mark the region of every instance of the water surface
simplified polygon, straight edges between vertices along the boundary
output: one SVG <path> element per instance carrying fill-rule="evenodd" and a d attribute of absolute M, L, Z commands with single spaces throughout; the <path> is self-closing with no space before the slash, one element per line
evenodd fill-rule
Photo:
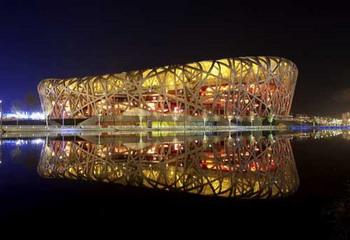
<path fill-rule="evenodd" d="M 349 154 L 350 150 L 349 132 L 340 130 L 328 131 L 319 132 L 255 132 L 187 133 L 156 132 L 145 134 L 108 134 L 97 136 L 64 136 L 18 139 L 3 139 L 1 147 L 0 182 L 0 221 L 5 224 L 17 224 L 20 218 L 28 224 L 32 221 L 47 219 L 51 224 L 63 221 L 67 224 L 100 222 L 137 221 L 143 218 L 143 224 L 161 218 L 159 225 L 181 216 L 183 223 L 189 223 L 213 220 L 222 228 L 234 226 L 241 231 L 253 228 L 255 233 L 271 229 L 275 232 L 287 233 L 291 236 L 309 236 L 325 239 L 346 239 L 349 230 L 350 176 Z"/>

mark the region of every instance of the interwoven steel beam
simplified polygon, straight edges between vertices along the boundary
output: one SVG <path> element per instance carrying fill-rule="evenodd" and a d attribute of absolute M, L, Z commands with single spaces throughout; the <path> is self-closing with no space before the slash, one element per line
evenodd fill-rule
<path fill-rule="evenodd" d="M 63 118 L 87 118 L 99 115 L 119 115 L 127 113 L 137 115 L 146 113 L 166 115 L 176 114 L 188 116 L 197 116 L 214 115 L 227 117 L 255 115 L 265 117 L 271 113 L 281 116 L 289 115 L 298 72 L 296 65 L 287 59 L 276 57 L 238 57 L 209 61 L 203 61 L 180 65 L 172 65 L 156 68 L 96 76 L 78 78 L 58 79 L 46 79 L 41 81 L 38 86 L 38 90 L 44 112 L 51 118 L 56 119 Z"/>

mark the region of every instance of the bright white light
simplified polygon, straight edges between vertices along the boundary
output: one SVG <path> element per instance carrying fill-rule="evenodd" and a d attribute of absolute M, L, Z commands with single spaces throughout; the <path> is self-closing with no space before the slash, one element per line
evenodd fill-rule
<path fill-rule="evenodd" d="M 33 112 L 32 114 L 31 112 L 30 119 L 37 120 L 41 120 L 45 119 L 45 114 L 41 112 Z"/>
<path fill-rule="evenodd" d="M 14 119 L 26 119 L 37 120 L 41 120 L 45 119 L 45 114 L 41 112 L 34 112 L 30 113 L 26 112 L 17 112 L 15 113 L 8 113 L 4 114 L 5 116 L 5 118 Z"/>
<path fill-rule="evenodd" d="M 14 143 L 18 146 L 22 146 L 21 145 L 27 144 L 27 141 L 23 140 L 18 140 Z"/>
<path fill-rule="evenodd" d="M 39 145 L 44 143 L 44 140 L 40 138 L 36 139 L 31 140 L 31 143 L 34 144 Z"/>

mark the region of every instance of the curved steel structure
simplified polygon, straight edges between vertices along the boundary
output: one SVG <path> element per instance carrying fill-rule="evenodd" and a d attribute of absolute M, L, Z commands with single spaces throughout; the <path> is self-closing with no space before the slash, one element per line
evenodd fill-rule
<path fill-rule="evenodd" d="M 123 136 L 122 140 L 116 139 L 115 143 L 98 144 L 87 141 L 66 141 L 52 140 L 47 144 L 42 153 L 38 168 L 39 175 L 45 178 L 64 178 L 106 182 L 150 188 L 180 191 L 203 195 L 242 198 L 276 198 L 285 196 L 295 192 L 299 184 L 299 179 L 289 139 L 288 137 L 267 138 L 263 137 L 256 138 L 252 136 L 242 137 L 233 137 L 227 136 L 203 137 L 173 137 L 159 141 L 136 140 L 137 138 L 129 140 Z"/>
<path fill-rule="evenodd" d="M 87 118 L 99 115 L 123 115 L 157 114 L 163 116 L 171 115 L 198 116 L 212 115 L 221 117 L 248 116 L 252 114 L 264 117 L 271 113 L 277 116 L 285 116 L 289 115 L 298 72 L 296 65 L 287 59 L 276 57 L 239 57 L 208 61 L 203 61 L 180 65 L 172 65 L 156 68 L 97 76 L 63 79 L 45 79 L 39 83 L 38 88 L 43 110 L 52 119 L 69 118 Z"/>

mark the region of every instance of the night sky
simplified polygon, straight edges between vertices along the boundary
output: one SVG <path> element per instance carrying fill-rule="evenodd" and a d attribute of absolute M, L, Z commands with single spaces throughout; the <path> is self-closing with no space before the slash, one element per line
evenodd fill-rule
<path fill-rule="evenodd" d="M 36 92 L 36 86 L 41 79 L 51 77 L 70 77 L 111 73 L 172 64 L 191 62 L 201 60 L 240 56 L 268 55 L 285 57 L 295 62 L 299 69 L 299 75 L 291 114 L 302 113 L 324 115 L 338 115 L 343 112 L 350 111 L 350 16 L 347 7 L 341 6 L 334 1 L 298 4 L 294 1 L 281 1 L 274 3 L 270 1 L 260 1 L 258 5 L 252 1 L 211 1 L 207 3 L 200 1 L 195 2 L 167 1 L 158 2 L 150 1 L 139 2 L 129 1 L 90 1 L 86 0 L 56 1 L 6 1 L 0 0 L 0 7 L 0 97 L 4 100 L 7 110 L 15 99 L 20 100 L 29 92 Z"/>

